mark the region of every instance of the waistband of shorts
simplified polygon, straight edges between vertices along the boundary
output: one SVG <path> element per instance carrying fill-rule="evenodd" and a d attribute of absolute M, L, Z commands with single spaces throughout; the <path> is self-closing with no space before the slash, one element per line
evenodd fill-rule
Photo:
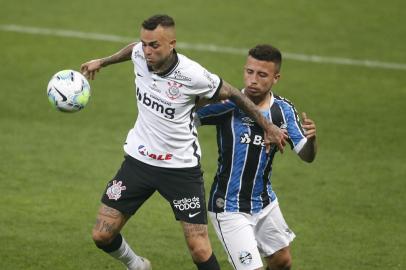
<path fill-rule="evenodd" d="M 192 172 L 196 171 L 197 172 L 202 173 L 202 171 L 200 163 L 197 165 L 193 167 L 175 168 L 161 167 L 148 164 L 141 161 L 125 153 L 124 158 L 130 162 L 139 166 L 143 166 L 161 170 L 173 171 L 178 172 Z"/>

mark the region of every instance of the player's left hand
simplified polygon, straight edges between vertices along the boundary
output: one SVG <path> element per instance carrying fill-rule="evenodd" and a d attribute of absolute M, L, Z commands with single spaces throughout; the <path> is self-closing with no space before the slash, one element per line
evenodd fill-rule
<path fill-rule="evenodd" d="M 305 134 L 306 138 L 310 139 L 311 138 L 315 138 L 316 136 L 316 126 L 313 120 L 307 117 L 307 114 L 304 112 L 302 112 L 302 127 L 304 128 L 305 132 Z"/>

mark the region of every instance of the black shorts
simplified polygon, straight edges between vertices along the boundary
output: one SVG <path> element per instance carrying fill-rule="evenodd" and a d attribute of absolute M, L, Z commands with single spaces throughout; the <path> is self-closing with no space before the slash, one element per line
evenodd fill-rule
<path fill-rule="evenodd" d="M 152 194 L 157 191 L 169 202 L 172 208 L 176 219 L 195 224 L 207 224 L 207 217 L 203 177 L 200 166 L 189 168 L 165 168 L 148 165 L 129 156 L 125 156 L 125 159 L 113 180 L 108 183 L 101 200 L 106 205 L 128 215 L 133 215 Z"/>

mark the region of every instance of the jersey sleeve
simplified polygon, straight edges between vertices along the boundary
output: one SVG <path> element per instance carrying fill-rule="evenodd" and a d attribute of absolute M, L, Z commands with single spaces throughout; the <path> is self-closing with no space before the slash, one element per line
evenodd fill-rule
<path fill-rule="evenodd" d="M 218 94 L 222 86 L 222 80 L 219 76 L 208 71 L 197 63 L 196 62 L 192 70 L 193 85 L 191 87 L 192 92 L 201 98 L 210 99 L 214 99 Z"/>
<path fill-rule="evenodd" d="M 236 106 L 233 102 L 227 100 L 219 103 L 211 104 L 205 106 L 197 110 L 195 117 L 195 122 L 197 126 L 204 125 L 215 125 L 219 124 L 224 121 L 228 114 L 234 110 Z"/>
<path fill-rule="evenodd" d="M 285 127 L 288 133 L 289 138 L 289 142 L 293 150 L 297 153 L 299 153 L 307 141 L 307 139 L 304 133 L 304 130 L 300 122 L 300 120 L 296 110 L 293 104 L 285 104 L 284 108 L 283 109 L 285 121 Z"/>

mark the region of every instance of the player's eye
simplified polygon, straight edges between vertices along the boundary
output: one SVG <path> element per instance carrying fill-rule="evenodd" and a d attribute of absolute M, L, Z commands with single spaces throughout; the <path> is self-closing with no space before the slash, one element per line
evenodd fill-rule
<path fill-rule="evenodd" d="M 267 73 L 259 72 L 258 74 L 261 78 L 265 78 L 269 75 Z"/>

